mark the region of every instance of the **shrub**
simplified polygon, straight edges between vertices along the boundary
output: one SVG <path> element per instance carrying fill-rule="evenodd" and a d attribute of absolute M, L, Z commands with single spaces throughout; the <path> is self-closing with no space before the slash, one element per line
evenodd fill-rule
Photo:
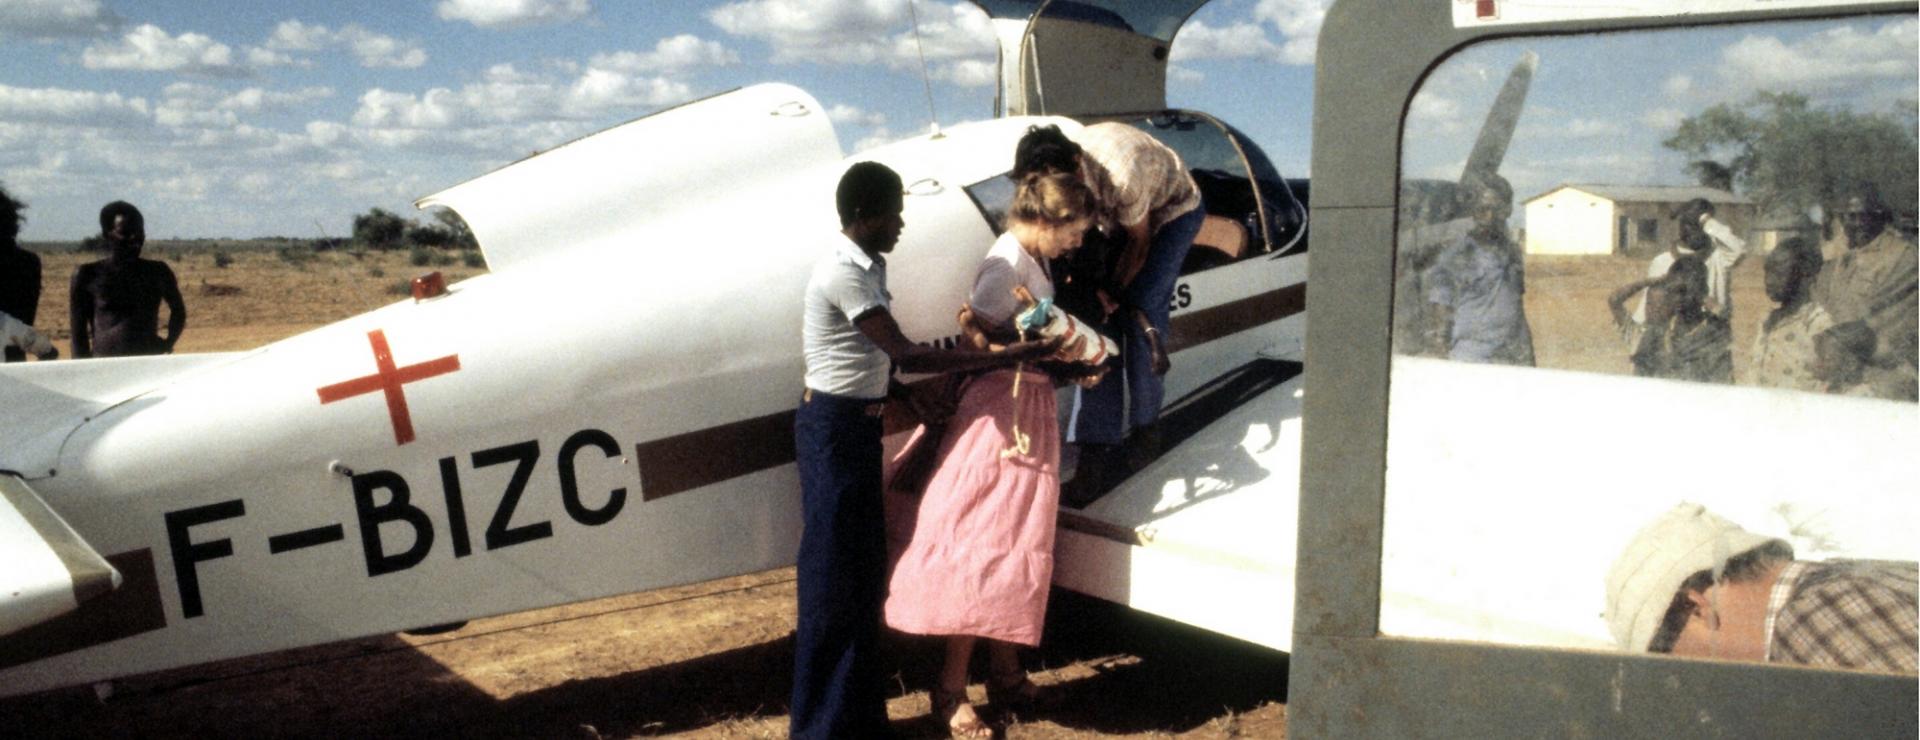
<path fill-rule="evenodd" d="M 465 267 L 472 268 L 483 268 L 487 265 L 484 256 L 479 250 L 475 249 L 462 252 L 462 260 Z"/>
<path fill-rule="evenodd" d="M 232 264 L 233 259 L 225 250 L 216 250 L 213 254 L 213 263 L 216 268 L 227 268 Z"/>
<path fill-rule="evenodd" d="M 412 281 L 409 277 L 408 279 L 402 279 L 395 283 L 390 284 L 385 291 L 389 295 L 401 295 L 410 296 L 412 293 Z"/>
<path fill-rule="evenodd" d="M 421 245 L 415 245 L 409 251 L 409 263 L 414 266 L 426 266 L 432 263 L 434 259 L 433 251 L 429 248 Z"/>
<path fill-rule="evenodd" d="M 277 248 L 276 253 L 280 260 L 296 267 L 302 267 L 315 256 L 312 249 L 304 245 L 290 245 Z"/>

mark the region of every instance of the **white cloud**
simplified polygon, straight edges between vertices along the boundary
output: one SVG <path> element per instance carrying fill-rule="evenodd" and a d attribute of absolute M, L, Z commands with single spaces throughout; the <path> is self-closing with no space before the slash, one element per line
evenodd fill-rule
<path fill-rule="evenodd" d="M 0 85 L 0 120 L 15 122 L 55 123 L 79 126 L 124 126 L 144 123 L 149 114 L 147 102 L 141 98 L 127 98 L 119 94 L 49 88 L 26 88 Z"/>
<path fill-rule="evenodd" d="M 1757 89 L 1793 88 L 1810 90 L 1842 83 L 1911 78 L 1914 60 L 1920 53 L 1915 19 L 1908 19 L 1886 24 L 1876 31 L 1866 32 L 1851 24 L 1830 29 L 1788 45 L 1774 36 L 1748 36 L 1722 50 L 1727 79 L 1741 81 Z"/>
<path fill-rule="evenodd" d="M 1660 131 L 1667 131 L 1676 130 L 1680 124 L 1689 114 L 1685 111 L 1672 108 L 1654 108 L 1644 111 L 1638 118 L 1639 123 L 1648 128 Z"/>
<path fill-rule="evenodd" d="M 997 61 L 966 59 L 947 63 L 935 68 L 933 74 L 934 78 L 950 81 L 962 87 L 973 88 L 998 86 L 999 80 L 999 70 Z"/>
<path fill-rule="evenodd" d="M 570 22 L 587 16 L 592 10 L 590 0 L 442 0 L 436 7 L 436 14 L 443 20 L 464 21 L 483 28 L 506 28 Z"/>
<path fill-rule="evenodd" d="M 0 3 L 0 37 L 13 37 L 42 40 L 81 37 L 103 37 L 118 31 L 124 22 L 122 18 L 104 7 L 100 0 L 7 0 Z"/>
<path fill-rule="evenodd" d="M 410 139 L 407 130 L 448 131 L 498 125 L 519 125 L 560 120 L 579 121 L 613 114 L 628 115 L 692 99 L 694 93 L 688 85 L 665 78 L 633 74 L 590 66 L 570 80 L 545 74 L 523 72 L 508 64 L 499 64 L 485 71 L 480 81 L 457 88 L 432 88 L 418 95 L 375 88 L 362 95 L 351 121 L 375 140 L 383 143 Z"/>
<path fill-rule="evenodd" d="M 265 49 L 281 51 L 313 52 L 335 47 L 344 49 L 353 55 L 363 68 L 418 68 L 427 61 L 429 55 L 414 42 L 405 41 L 369 30 L 356 24 L 349 24 L 335 31 L 323 25 L 306 23 L 298 20 L 286 20 L 277 25 L 265 43 Z"/>
<path fill-rule="evenodd" d="M 1563 138 L 1582 137 L 1617 137 L 1628 133 L 1620 121 L 1609 119 L 1577 118 L 1555 127 L 1554 134 Z"/>
<path fill-rule="evenodd" d="M 723 66 L 739 62 L 739 56 L 717 41 L 704 40 L 689 33 L 659 40 L 651 52 L 621 52 L 594 55 L 588 64 L 599 69 L 629 73 L 667 71 L 702 66 Z"/>
<path fill-rule="evenodd" d="M 1686 96 L 1694 92 L 1695 86 L 1693 78 L 1685 74 L 1675 74 L 1667 79 L 1662 85 L 1663 93 L 1669 98 L 1677 98 Z"/>
<path fill-rule="evenodd" d="M 82 62 L 88 69 L 105 69 L 184 72 L 217 76 L 246 76 L 251 70 L 236 62 L 232 48 L 205 35 L 189 32 L 173 36 L 153 24 L 142 24 L 115 42 L 101 42 L 89 45 L 82 53 Z"/>
<path fill-rule="evenodd" d="M 1183 27 L 1175 38 L 1170 57 L 1174 62 L 1222 58 L 1280 58 L 1284 53 L 1283 48 L 1269 40 L 1265 28 L 1253 23 L 1237 23 L 1217 29 L 1200 20 L 1192 20 Z"/>
<path fill-rule="evenodd" d="M 1332 0 L 1260 0 L 1254 11 L 1254 17 L 1271 25 L 1282 35 L 1280 60 L 1288 64 L 1305 65 L 1313 63 L 1317 47 L 1317 38 L 1328 7 L 1332 4 Z"/>
<path fill-rule="evenodd" d="M 427 53 L 416 45 L 370 31 L 357 25 L 349 24 L 338 32 L 337 37 L 359 61 L 361 66 L 369 68 L 418 68 L 427 61 Z"/>
<path fill-rule="evenodd" d="M 718 7 L 707 14 L 708 19 L 730 35 L 762 40 L 773 48 L 773 63 L 812 62 L 844 64 L 882 63 L 895 68 L 917 66 L 922 53 L 930 63 L 963 59 L 993 60 L 997 46 L 989 18 L 977 6 L 964 2 L 945 5 L 930 2 L 918 6 L 918 40 L 915 36 L 913 19 L 904 0 L 747 0 Z M 957 77 L 971 74 L 955 69 L 950 73 Z"/>
<path fill-rule="evenodd" d="M 844 104 L 836 104 L 829 106 L 827 113 L 830 119 L 837 124 L 868 126 L 882 126 L 886 124 L 887 119 L 884 113 L 868 111 L 858 107 Z"/>

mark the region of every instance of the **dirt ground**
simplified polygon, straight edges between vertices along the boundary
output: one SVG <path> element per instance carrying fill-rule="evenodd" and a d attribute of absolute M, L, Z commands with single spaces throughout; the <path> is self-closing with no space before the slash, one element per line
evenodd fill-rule
<path fill-rule="evenodd" d="M 784 737 L 794 615 L 791 569 L 481 620 L 443 634 L 384 636 L 229 661 L 119 680 L 104 701 L 85 686 L 0 701 L 0 737 L 234 737 L 311 736 L 600 738 L 605 737 Z M 1027 657 L 1037 682 L 1060 692 L 1058 708 L 1011 719 L 1006 737 L 1285 737 L 1286 656 L 1073 594 L 1055 592 L 1044 646 Z M 454 281 L 483 270 L 459 264 L 414 268 L 404 252 L 352 255 L 342 252 L 282 256 L 274 250 L 234 251 L 220 268 L 212 250 L 161 250 L 181 279 L 190 317 L 181 352 L 244 350 L 403 298 L 405 278 L 437 268 Z M 1606 319 L 1605 295 L 1644 270 L 1643 260 L 1606 257 L 1529 258 L 1527 306 L 1541 366 L 1626 374 L 1628 350 Z M 937 646 L 892 635 L 893 685 L 889 713 L 906 736 L 944 736 L 926 716 Z M 1735 271 L 1735 361 L 1738 368 L 1766 306 L 1756 259 Z M 40 326 L 53 331 L 67 352 L 65 281 L 84 256 L 47 253 Z"/>

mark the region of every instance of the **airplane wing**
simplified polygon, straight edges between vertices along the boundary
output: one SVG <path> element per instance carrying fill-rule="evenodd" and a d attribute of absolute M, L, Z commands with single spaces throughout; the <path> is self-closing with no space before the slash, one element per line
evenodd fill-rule
<path fill-rule="evenodd" d="M 4 635 L 75 610 L 81 602 L 119 587 L 121 574 L 90 546 L 20 478 L 0 474 L 0 561 L 7 565 L 0 569 L 0 635 Z"/>
<path fill-rule="evenodd" d="M 107 409 L 152 390 L 185 372 L 227 362 L 246 353 L 206 353 L 197 354 L 95 359 L 82 362 L 59 362 L 15 363 L 0 368 L 0 406 L 10 423 L 0 426 L 0 473 L 10 472 L 29 480 L 53 475 L 59 450 L 74 429 Z"/>

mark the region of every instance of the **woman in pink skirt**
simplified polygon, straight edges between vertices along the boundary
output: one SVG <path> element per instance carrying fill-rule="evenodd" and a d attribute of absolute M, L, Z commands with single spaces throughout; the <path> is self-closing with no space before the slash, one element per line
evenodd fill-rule
<path fill-rule="evenodd" d="M 1038 694 L 1018 662 L 1017 647 L 1038 645 L 1051 581 L 1058 498 L 1059 438 L 1052 378 L 1044 371 L 1028 364 L 969 377 L 963 384 L 958 407 L 938 445 L 939 462 L 920 497 L 889 493 L 887 514 L 890 546 L 895 557 L 885 609 L 886 624 L 904 633 L 946 636 L 945 660 L 931 703 L 954 737 L 989 737 L 993 732 L 967 700 L 969 662 L 977 639 L 987 640 L 991 671 L 987 686 L 989 698 L 996 703 L 1029 704 Z M 973 325 L 991 342 L 1015 341 L 1014 317 L 1034 301 L 1052 298 L 1054 288 L 1045 264 L 1078 247 L 1095 204 L 1089 189 L 1071 174 L 1035 174 L 1018 182 L 1005 229 L 980 266 L 968 301 Z M 1066 346 L 1059 356 L 1071 357 L 1077 346 Z M 908 447 L 935 441 L 915 438 Z"/>

